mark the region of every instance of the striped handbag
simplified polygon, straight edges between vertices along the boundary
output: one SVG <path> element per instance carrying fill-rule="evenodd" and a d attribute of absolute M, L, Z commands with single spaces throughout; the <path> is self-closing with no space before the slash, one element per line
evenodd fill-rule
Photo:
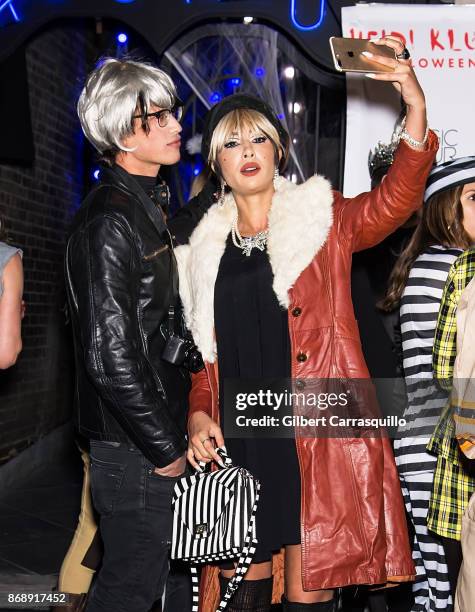
<path fill-rule="evenodd" d="M 255 518 L 260 486 L 259 481 L 243 468 L 233 466 L 232 461 L 224 448 L 217 448 L 217 452 L 222 459 L 224 467 L 214 472 L 199 472 L 182 478 L 175 484 L 172 503 L 173 513 L 173 526 L 171 558 L 190 562 L 193 587 L 193 612 L 198 612 L 199 586 L 197 565 L 224 560 L 237 559 L 237 566 L 233 578 L 229 581 L 226 592 L 218 607 L 218 612 L 223 611 L 244 577 L 251 563 L 257 545 Z M 205 464 L 200 462 L 200 467 L 204 470 Z"/>

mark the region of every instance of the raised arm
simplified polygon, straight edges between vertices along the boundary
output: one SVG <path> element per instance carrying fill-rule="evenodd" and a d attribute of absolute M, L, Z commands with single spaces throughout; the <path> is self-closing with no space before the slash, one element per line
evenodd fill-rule
<path fill-rule="evenodd" d="M 432 167 L 438 146 L 438 140 L 435 134 L 430 131 L 426 151 L 416 151 L 404 142 L 400 143 L 394 157 L 394 162 L 380 185 L 371 191 L 352 198 L 344 198 L 339 194 L 335 193 L 335 215 L 340 224 L 340 234 L 352 238 L 352 250 L 355 252 L 369 248 L 377 244 L 403 224 L 422 204 L 426 181 Z"/>
<path fill-rule="evenodd" d="M 379 186 L 370 192 L 362 194 L 354 198 L 343 198 L 337 194 L 336 201 L 336 213 L 342 234 L 351 238 L 353 251 L 363 250 L 377 244 L 404 222 L 422 203 L 426 179 L 432 167 L 438 147 L 438 140 L 435 134 L 427 131 L 426 105 L 424 94 L 409 61 L 402 59 L 395 60 L 377 56 L 372 56 L 377 62 L 393 68 L 391 72 L 366 75 L 375 80 L 391 82 L 401 95 L 407 109 L 405 128 L 403 138 L 395 154 L 393 164 L 385 178 Z M 389 36 L 376 42 L 394 48 L 399 56 L 405 47 L 399 38 Z"/>

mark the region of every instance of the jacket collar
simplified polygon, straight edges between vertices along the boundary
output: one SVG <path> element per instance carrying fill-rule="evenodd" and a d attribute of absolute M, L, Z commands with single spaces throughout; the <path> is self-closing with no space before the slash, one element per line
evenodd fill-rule
<path fill-rule="evenodd" d="M 152 201 L 151 197 L 147 194 L 138 181 L 130 174 L 118 165 L 115 165 L 111 167 L 101 166 L 101 183 L 110 184 L 126 191 L 138 200 L 162 239 L 166 236 L 167 228 L 162 213 Z M 168 189 L 164 183 L 160 187 L 167 192 L 163 197 L 168 201 Z"/>
<path fill-rule="evenodd" d="M 276 188 L 269 217 L 269 235 L 267 249 L 273 273 L 273 289 L 282 307 L 287 308 L 290 303 L 289 292 L 302 272 L 310 263 L 326 241 L 333 219 L 332 209 L 333 197 L 330 185 L 324 178 L 316 175 L 298 186 L 281 177 L 276 182 Z M 193 233 L 188 245 L 176 249 L 180 278 L 180 289 L 186 320 L 205 361 L 214 362 L 216 355 L 216 347 L 214 337 L 214 288 L 220 262 L 237 208 L 232 194 L 227 194 L 223 206 L 213 205 Z"/>

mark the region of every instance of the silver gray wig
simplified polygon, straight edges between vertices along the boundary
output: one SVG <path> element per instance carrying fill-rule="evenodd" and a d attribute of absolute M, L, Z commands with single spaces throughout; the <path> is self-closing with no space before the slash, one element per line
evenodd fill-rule
<path fill-rule="evenodd" d="M 122 143 L 123 139 L 133 133 L 133 115 L 138 114 L 144 117 L 151 107 L 170 108 L 174 105 L 177 98 L 175 85 L 167 74 L 151 64 L 124 59 L 104 58 L 89 75 L 78 101 L 77 110 L 81 125 L 85 136 L 100 153 L 116 153 L 120 150 L 129 151 Z M 145 118 L 141 123 L 145 126 Z"/>

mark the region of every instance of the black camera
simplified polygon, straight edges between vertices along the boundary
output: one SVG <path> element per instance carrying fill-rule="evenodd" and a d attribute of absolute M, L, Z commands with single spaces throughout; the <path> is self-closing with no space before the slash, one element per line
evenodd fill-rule
<path fill-rule="evenodd" d="M 166 343 L 162 353 L 162 359 L 174 365 L 186 367 L 192 373 L 197 373 L 204 368 L 204 363 L 201 354 L 195 344 L 191 334 L 185 327 L 181 310 L 179 314 L 179 333 L 177 333 L 176 316 L 175 309 L 172 307 L 169 308 L 168 320 L 166 324 L 162 324 L 161 329 L 162 333 L 166 340 Z"/>
<path fill-rule="evenodd" d="M 204 368 L 204 363 L 201 354 L 191 338 L 184 338 L 174 334 L 167 338 L 166 344 L 162 353 L 162 359 L 174 365 L 183 366 L 193 373 L 197 373 Z"/>

